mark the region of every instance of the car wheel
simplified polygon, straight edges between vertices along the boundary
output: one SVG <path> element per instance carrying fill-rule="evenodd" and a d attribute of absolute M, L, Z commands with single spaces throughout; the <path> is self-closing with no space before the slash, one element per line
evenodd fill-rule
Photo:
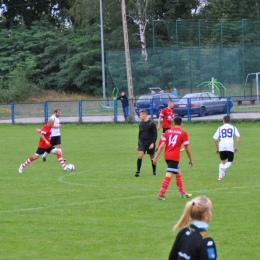
<path fill-rule="evenodd" d="M 201 107 L 198 115 L 201 117 L 205 116 L 206 115 L 206 111 L 205 107 Z"/>
<path fill-rule="evenodd" d="M 185 115 L 185 113 L 180 113 L 177 115 L 183 118 Z"/>
<path fill-rule="evenodd" d="M 162 107 L 158 108 L 156 115 L 158 119 L 160 115 L 160 114 L 163 109 L 163 107 Z"/>

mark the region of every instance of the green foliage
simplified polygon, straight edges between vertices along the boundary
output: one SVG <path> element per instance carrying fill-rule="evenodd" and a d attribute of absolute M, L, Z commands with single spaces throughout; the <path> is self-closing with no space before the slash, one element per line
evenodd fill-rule
<path fill-rule="evenodd" d="M 8 81 L 6 81 L 6 84 L 2 79 L 0 86 L 0 93 L 1 91 L 0 99 L 0 103 L 5 104 L 9 103 L 22 101 L 29 97 L 30 96 L 36 93 L 40 94 L 42 90 L 39 87 L 29 80 L 22 66 L 18 67 L 12 71 L 7 75 Z"/>
<path fill-rule="evenodd" d="M 191 10 L 197 10 L 200 0 L 183 0 L 179 1 L 165 0 L 150 0 L 144 17 L 148 21 L 146 29 L 146 42 L 149 62 L 141 61 L 139 28 L 136 22 L 138 17 L 138 0 L 126 1 L 129 43 L 131 50 L 133 80 L 136 94 L 147 92 L 147 88 L 153 86 L 168 87 L 174 85 L 179 88 L 191 88 L 212 76 L 216 77 L 224 83 L 243 84 L 246 75 L 258 67 L 258 47 L 260 40 L 259 22 L 250 20 L 236 21 L 229 21 L 223 20 L 219 23 L 209 19 L 230 18 L 238 19 L 249 18 L 259 18 L 259 8 L 258 3 L 252 0 L 238 2 L 234 0 L 223 1 L 215 0 L 207 1 L 205 7 L 201 6 L 200 13 L 196 15 L 192 14 Z M 2 0 L 9 10 L 0 17 L 0 76 L 5 76 L 3 89 L 10 86 L 11 79 L 6 75 L 22 66 L 27 81 L 42 89 L 51 89 L 72 92 L 81 92 L 93 95 L 101 95 L 102 89 L 100 31 L 100 2 L 91 0 L 52 0 L 36 5 L 37 0 L 28 1 L 20 0 Z M 125 89 L 127 85 L 124 52 L 124 47 L 122 25 L 121 2 L 117 0 L 103 0 L 104 47 L 107 52 L 106 69 L 111 72 L 107 77 L 107 91 L 109 96 L 114 86 Z M 201 48 L 201 46 L 218 45 L 213 51 L 207 48 L 191 50 L 195 46 Z M 228 52 L 225 48 L 217 49 L 228 44 L 237 45 Z M 12 94 L 8 99 L 12 103 L 17 95 Z M 163 51 L 157 47 L 167 47 Z M 111 55 L 111 50 L 119 51 Z M 255 42 L 255 46 L 250 46 L 251 42 Z M 230 70 L 232 63 L 233 71 Z"/>
<path fill-rule="evenodd" d="M 137 152 L 135 151 L 138 128 L 137 124 L 124 125 L 120 124 L 85 125 L 67 124 L 62 125 L 62 135 L 63 155 L 67 163 L 72 163 L 77 167 L 74 172 L 63 171 L 56 157 L 52 154 L 48 155 L 46 164 L 40 159 L 29 164 L 20 175 L 18 172 L 19 165 L 35 152 L 39 136 L 34 130 L 36 125 L 9 125 L 1 124 L 0 129 L 2 138 L 1 145 L 6 148 L 1 157 L 1 205 L 0 209 L 1 229 L 0 254 L 3 259 L 25 259 L 29 260 L 42 259 L 95 259 L 150 260 L 167 259 L 171 247 L 176 235 L 172 228 L 179 218 L 188 200 L 181 199 L 173 178 L 166 194 L 166 201 L 160 201 L 156 198 L 165 174 L 166 166 L 162 154 L 159 158 L 156 177 L 152 176 L 151 162 L 148 155 L 144 155 L 140 178 L 135 178 Z M 218 175 L 219 156 L 215 152 L 215 148 L 212 136 L 220 123 L 208 123 L 184 124 L 183 128 L 189 133 L 190 145 L 195 167 L 190 168 L 185 152 L 181 154 L 181 166 L 185 190 L 195 196 L 204 195 L 210 197 L 213 203 L 213 213 L 208 232 L 215 240 L 218 252 L 218 260 L 246 260 L 259 258 L 259 234 L 256 230 L 260 216 L 258 205 L 260 176 L 257 162 L 259 155 L 253 152 L 259 149 L 259 144 L 254 140 L 259 128 L 259 123 L 234 123 L 238 128 L 242 137 L 239 152 L 235 154 L 235 160 L 231 167 L 226 171 L 227 175 L 222 181 L 217 181 Z M 95 149 L 88 149 L 81 143 L 87 138 L 87 146 Z M 14 150 L 17 155 L 11 159 Z"/>
<path fill-rule="evenodd" d="M 43 15 L 47 16 L 49 21 L 54 25 L 63 24 L 68 17 L 67 12 L 74 2 L 74 0 L 50 0 L 46 1 L 32 0 L 28 2 L 23 0 L 3 0 L 0 2 L 4 5 L 2 16 L 5 18 L 4 23 L 6 28 L 9 29 L 15 25 L 25 25 L 29 28 L 35 21 L 39 21 Z"/>
<path fill-rule="evenodd" d="M 156 0 L 153 2 L 155 2 L 154 6 L 157 11 L 158 18 L 167 20 L 186 19 L 190 19 L 195 15 L 191 14 L 200 6 L 200 1 L 196 0 L 180 0 L 176 1 L 168 0 Z"/>
<path fill-rule="evenodd" d="M 209 0 L 205 6 L 201 8 L 201 10 L 199 16 L 201 18 L 214 19 L 218 19 L 222 18 L 227 19 L 258 19 L 260 18 L 259 5 L 259 1 L 251 0 L 244 0 L 240 1 L 232 0 Z"/>
<path fill-rule="evenodd" d="M 69 29 L 60 30 L 55 28 L 46 20 L 42 19 L 41 22 L 36 22 L 32 25 L 30 30 L 23 26 L 19 26 L 10 33 L 7 29 L 0 32 L 3 40 L 0 44 L 0 62 L 1 74 L 6 75 L 18 66 L 22 66 L 29 81 L 37 85 L 42 88 L 48 89 L 52 89 L 93 94 L 101 94 L 101 69 L 100 38 L 98 34 L 87 35 L 83 29 L 78 29 L 74 32 Z M 9 81 L 8 76 L 4 81 Z"/>

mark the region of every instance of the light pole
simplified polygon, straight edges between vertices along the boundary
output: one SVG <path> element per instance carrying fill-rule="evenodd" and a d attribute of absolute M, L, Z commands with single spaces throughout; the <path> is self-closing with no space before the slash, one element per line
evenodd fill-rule
<path fill-rule="evenodd" d="M 121 0 L 122 18 L 123 27 L 124 39 L 125 53 L 126 65 L 127 75 L 128 89 L 128 93 L 130 112 L 130 116 L 133 121 L 135 121 L 135 117 L 134 100 L 133 89 L 132 76 L 131 67 L 130 54 L 128 37 L 128 33 L 126 15 L 125 0 Z"/>
<path fill-rule="evenodd" d="M 105 105 L 106 98 L 106 94 L 105 77 L 105 69 L 104 52 L 104 45 L 103 28 L 103 22 L 102 5 L 102 0 L 100 0 L 100 25 L 101 41 L 101 47 L 102 63 L 102 84 L 103 100 L 103 101 Z"/>

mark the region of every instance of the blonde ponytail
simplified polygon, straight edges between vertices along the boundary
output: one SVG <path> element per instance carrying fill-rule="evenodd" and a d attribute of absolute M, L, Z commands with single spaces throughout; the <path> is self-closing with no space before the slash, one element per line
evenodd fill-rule
<path fill-rule="evenodd" d="M 175 231 L 184 227 L 186 227 L 190 225 L 192 221 L 197 220 L 202 220 L 203 218 L 203 214 L 207 211 L 211 210 L 212 204 L 209 198 L 208 198 L 204 196 L 199 196 L 190 201 L 186 203 L 184 210 L 180 218 L 176 224 L 174 225 L 173 230 Z"/>

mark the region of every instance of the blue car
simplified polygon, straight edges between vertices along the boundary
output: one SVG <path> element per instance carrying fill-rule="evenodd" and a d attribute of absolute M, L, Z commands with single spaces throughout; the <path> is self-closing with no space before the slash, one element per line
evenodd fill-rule
<path fill-rule="evenodd" d="M 172 100 L 174 102 L 178 102 L 180 99 L 181 98 L 177 96 L 172 94 L 173 93 L 164 93 L 161 89 L 158 94 L 152 89 L 151 88 L 152 93 L 150 94 L 141 95 L 135 104 L 135 111 L 138 116 L 139 116 L 139 111 L 144 109 L 147 110 L 148 114 L 149 115 L 150 115 L 151 107 L 151 101 L 152 103 L 152 107 L 153 115 L 156 115 L 158 119 L 161 111 L 161 110 L 168 106 L 167 102 L 170 100 Z"/>

